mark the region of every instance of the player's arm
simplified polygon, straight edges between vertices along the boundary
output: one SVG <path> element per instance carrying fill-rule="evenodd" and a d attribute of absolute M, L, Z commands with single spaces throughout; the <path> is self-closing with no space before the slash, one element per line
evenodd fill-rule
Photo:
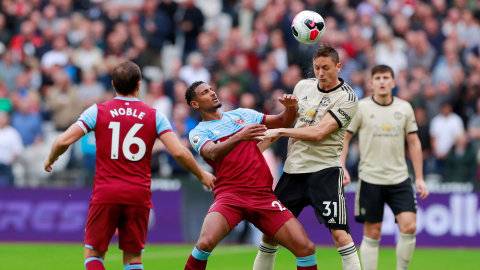
<path fill-rule="evenodd" d="M 269 129 L 280 128 L 291 127 L 296 119 L 298 108 L 298 100 L 295 95 L 285 94 L 279 98 L 279 102 L 285 107 L 284 111 L 276 115 L 266 115 L 265 118 L 264 123 Z"/>
<path fill-rule="evenodd" d="M 70 145 L 74 143 L 79 139 L 85 134 L 83 129 L 76 123 L 74 123 L 64 132 L 56 138 L 53 144 L 50 152 L 44 164 L 44 169 L 48 172 L 52 172 L 52 166 L 57 159 L 68 149 Z"/>
<path fill-rule="evenodd" d="M 423 177 L 423 156 L 421 147 L 421 143 L 418 136 L 417 132 L 412 132 L 407 134 L 407 145 L 411 161 L 413 165 L 415 176 L 415 182 L 417 190 L 419 193 L 421 198 L 423 199 L 427 197 L 429 193 L 425 184 Z"/>
<path fill-rule="evenodd" d="M 166 132 L 161 134 L 159 138 L 165 146 L 170 155 L 185 168 L 190 171 L 206 186 L 211 189 L 214 187 L 214 183 L 215 177 L 201 168 L 196 161 L 193 156 L 189 149 L 186 148 L 180 141 L 175 133 L 171 132 Z"/>
<path fill-rule="evenodd" d="M 351 179 L 348 171 L 346 167 L 346 160 L 348 155 L 350 142 L 354 135 L 351 131 L 347 130 L 347 132 L 345 132 L 343 143 L 343 147 L 340 158 L 340 163 L 344 172 L 344 176 L 343 183 L 344 186 L 348 185 L 351 181 Z"/>
<path fill-rule="evenodd" d="M 298 128 L 280 128 L 273 131 L 269 133 L 269 137 L 289 137 L 297 140 L 312 141 L 320 141 L 327 137 L 328 135 L 337 130 L 340 126 L 335 118 L 331 114 L 327 113 L 316 126 L 309 126 Z"/>
<path fill-rule="evenodd" d="M 246 126 L 240 131 L 236 133 L 225 141 L 215 143 L 211 141 L 206 142 L 201 148 L 200 153 L 204 158 L 209 159 L 215 161 L 219 160 L 226 156 L 236 145 L 242 141 L 249 140 L 260 140 L 262 136 L 264 136 L 266 129 L 265 125 L 257 124 L 251 124 Z"/>

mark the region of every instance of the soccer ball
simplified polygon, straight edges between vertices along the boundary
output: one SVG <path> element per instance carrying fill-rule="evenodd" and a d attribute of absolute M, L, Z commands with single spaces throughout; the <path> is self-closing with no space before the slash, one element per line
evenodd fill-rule
<path fill-rule="evenodd" d="M 296 40 L 304 44 L 313 44 L 318 42 L 320 38 L 323 34 L 325 30 L 325 21 L 321 15 L 313 11 L 305 10 L 298 13 L 294 18 L 291 25 L 293 35 Z"/>

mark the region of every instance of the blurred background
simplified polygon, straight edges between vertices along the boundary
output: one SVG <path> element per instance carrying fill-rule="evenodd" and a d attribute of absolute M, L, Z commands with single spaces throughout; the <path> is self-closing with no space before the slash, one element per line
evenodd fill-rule
<path fill-rule="evenodd" d="M 136 62 L 143 70 L 141 98 L 166 115 L 183 143 L 189 147 L 188 132 L 199 122 L 199 117 L 185 104 L 184 93 L 190 83 L 201 79 L 214 85 L 226 111 L 237 107 L 252 108 L 267 114 L 277 114 L 282 108 L 276 99 L 284 93 L 291 93 L 299 79 L 313 76 L 310 59 L 317 46 L 300 45 L 292 36 L 290 26 L 295 13 L 305 9 L 317 11 L 326 19 L 327 29 L 320 42 L 333 46 L 339 51 L 342 64 L 341 77 L 351 85 L 360 99 L 369 95 L 369 69 L 376 64 L 387 64 L 394 68 L 397 86 L 394 95 L 413 103 L 423 150 L 426 181 L 433 194 L 428 200 L 419 202 L 419 246 L 461 246 L 480 247 L 479 167 L 480 153 L 480 0 L 392 0 L 388 1 L 370 0 L 256 0 L 77 0 L 2 0 L 0 10 L 0 241 L 81 241 L 89 194 L 95 168 L 95 139 L 92 133 L 85 136 L 60 159 L 51 175 L 43 172 L 43 162 L 55 137 L 73 123 L 85 108 L 114 97 L 109 73 L 116 64 L 128 59 Z M 152 170 L 155 207 L 150 236 L 153 242 L 189 242 L 196 239 L 204 215 L 211 201 L 211 195 L 168 155 L 160 144 L 155 146 Z M 265 155 L 274 176 L 278 179 L 286 153 L 286 140 L 274 145 Z M 248 224 L 241 224 L 227 242 L 256 243 L 259 233 Z M 306 211 L 304 219 L 307 229 L 317 243 L 330 245 L 328 234 L 320 232 L 311 212 Z M 396 232 L 391 213 L 387 213 L 383 231 L 386 244 L 394 244 Z M 355 141 L 350 150 L 348 167 L 355 180 L 359 154 Z M 354 183 L 346 188 L 349 206 L 353 205 Z M 361 226 L 352 222 L 353 233 L 361 233 Z"/>

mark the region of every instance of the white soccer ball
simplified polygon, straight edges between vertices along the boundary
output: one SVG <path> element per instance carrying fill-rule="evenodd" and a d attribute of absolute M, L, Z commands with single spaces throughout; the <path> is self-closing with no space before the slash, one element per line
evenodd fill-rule
<path fill-rule="evenodd" d="M 291 29 L 292 29 L 292 33 L 296 40 L 304 44 L 313 44 L 318 42 L 325 31 L 325 22 L 322 16 L 316 12 L 308 10 L 305 10 L 298 13 L 293 19 Z"/>

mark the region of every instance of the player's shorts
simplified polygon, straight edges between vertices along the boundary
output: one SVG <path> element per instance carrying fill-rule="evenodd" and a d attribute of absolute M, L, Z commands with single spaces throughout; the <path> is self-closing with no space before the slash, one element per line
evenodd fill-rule
<path fill-rule="evenodd" d="M 226 219 L 231 230 L 242 220 L 247 220 L 268 236 L 273 237 L 284 224 L 293 217 L 292 213 L 280 203 L 273 193 L 264 192 L 260 192 L 255 194 L 250 193 L 246 194 L 222 194 L 216 197 L 208 212 L 217 212 L 223 215 Z"/>
<path fill-rule="evenodd" d="M 347 214 L 342 182 L 343 180 L 343 170 L 339 167 L 334 167 L 321 170 L 317 172 L 296 174 L 283 173 L 275 189 L 274 193 L 283 204 L 297 217 L 305 207 L 309 205 L 313 207 L 318 221 L 330 229 L 337 229 L 349 232 L 349 228 L 347 218 Z"/>
<path fill-rule="evenodd" d="M 392 185 L 380 185 L 368 183 L 360 180 L 358 186 L 355 201 L 355 221 L 362 223 L 366 222 L 373 223 L 383 222 L 384 208 L 385 203 L 390 207 L 394 215 L 404 212 L 412 212 L 416 213 L 417 208 L 417 204 L 414 191 L 412 186 L 412 182 L 410 178 L 398 184 Z"/>
<path fill-rule="evenodd" d="M 137 253 L 142 251 L 146 241 L 150 208 L 143 206 L 112 204 L 91 204 L 89 208 L 85 232 L 85 247 L 101 252 L 107 251 L 109 243 L 117 228 L 118 228 L 119 246 L 124 252 Z"/>

